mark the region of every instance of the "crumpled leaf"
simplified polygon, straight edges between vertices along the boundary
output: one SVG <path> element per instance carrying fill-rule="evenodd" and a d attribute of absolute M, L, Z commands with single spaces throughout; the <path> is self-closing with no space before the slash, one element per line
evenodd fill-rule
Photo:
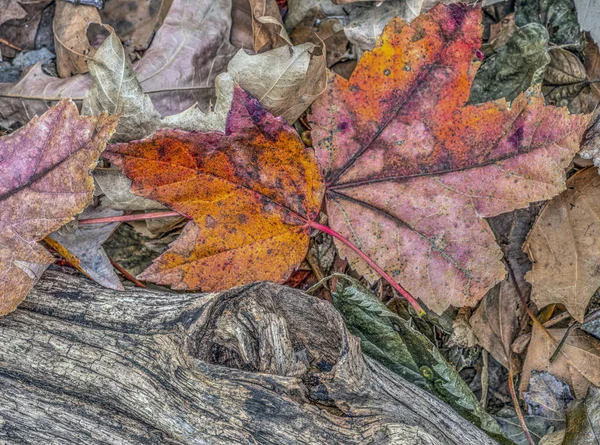
<path fill-rule="evenodd" d="M 333 75 L 327 90 L 312 106 L 312 141 L 327 184 L 327 209 L 330 227 L 351 241 L 412 293 L 439 314 L 451 304 L 459 307 L 475 305 L 493 285 L 504 278 L 505 271 L 500 259 L 502 255 L 485 218 L 526 206 L 530 202 L 551 198 L 564 188 L 564 170 L 579 147 L 579 141 L 589 120 L 588 116 L 570 116 L 565 109 L 544 106 L 540 89 L 533 89 L 515 99 L 510 108 L 503 100 L 479 105 L 466 105 L 478 63 L 477 52 L 481 44 L 480 8 L 458 4 L 437 6 L 408 25 L 399 19 L 391 20 L 374 50 L 364 54 L 349 81 Z M 336 241 L 339 251 L 361 275 L 373 281 L 378 277 L 352 251 Z"/>
<path fill-rule="evenodd" d="M 410 326 L 408 322 L 389 310 L 367 289 L 356 280 L 345 276 L 339 280 L 334 297 L 334 304 L 341 314 L 349 331 L 360 338 L 363 352 L 405 379 L 429 391 L 447 403 L 463 416 L 493 435 L 501 436 L 501 431 L 492 417 L 484 411 L 475 396 L 453 367 L 449 365 L 434 345 L 422 334 Z"/>
<path fill-rule="evenodd" d="M 532 335 L 524 362 L 520 386 L 520 391 L 526 391 L 533 371 L 546 371 L 564 382 L 568 383 L 575 397 L 580 398 L 584 397 L 590 385 L 600 386 L 600 342 L 590 335 L 579 329 L 573 329 L 562 346 L 556 359 L 550 363 L 550 359 L 555 351 L 558 344 L 564 336 L 565 329 L 547 329 L 552 338 L 551 340 L 535 323 L 532 329 Z"/>
<path fill-rule="evenodd" d="M 547 103 L 559 106 L 568 106 L 570 113 L 588 113 L 593 112 L 600 100 L 600 92 L 595 85 L 591 83 L 585 67 L 576 55 L 561 48 L 551 48 L 550 55 L 551 59 L 544 74 L 544 84 L 542 90 L 546 98 Z"/>
<path fill-rule="evenodd" d="M 518 303 L 518 296 L 512 282 L 504 280 L 489 291 L 483 299 L 477 309 L 472 315 L 469 321 L 474 333 L 482 346 L 501 364 L 508 369 L 512 369 L 516 373 L 520 368 L 520 363 L 517 356 L 511 352 L 511 345 L 518 334 L 520 328 L 521 310 Z"/>
<path fill-rule="evenodd" d="M 228 64 L 228 72 L 241 87 L 257 98 L 266 109 L 276 116 L 282 116 L 288 123 L 293 123 L 325 89 L 327 77 L 324 48 L 319 48 L 311 42 L 296 46 L 277 48 L 261 54 L 249 55 L 241 49 Z"/>
<path fill-rule="evenodd" d="M 142 59 L 132 67 L 145 93 L 149 94 L 156 109 L 162 116 L 176 114 L 198 103 L 201 109 L 207 109 L 215 91 L 214 82 L 217 75 L 225 70 L 228 62 L 237 50 L 229 42 L 231 27 L 231 0 L 174 0 L 167 16 L 154 38 L 151 46 Z M 69 96 L 75 101 L 81 101 L 92 83 L 87 75 L 79 75 L 66 79 L 58 79 L 43 73 L 40 65 L 36 65 L 16 84 L 0 84 L 0 117 L 23 123 L 47 110 L 49 104 Z"/>
<path fill-rule="evenodd" d="M 552 375 L 546 372 L 536 372 L 534 371 L 531 376 L 528 391 L 523 392 L 523 397 L 526 403 L 529 416 L 535 416 L 544 420 L 545 429 L 548 430 L 551 426 L 556 430 L 564 429 L 566 424 L 566 410 L 568 405 L 573 399 L 569 386 Z"/>
<path fill-rule="evenodd" d="M 531 300 L 540 308 L 553 303 L 563 304 L 575 320 L 583 322 L 588 303 L 600 285 L 600 271 L 597 266 L 600 261 L 600 178 L 595 167 L 578 172 L 567 180 L 567 190 L 550 201 L 542 211 L 523 246 L 523 250 L 527 252 L 533 264 L 532 269 L 525 277 L 532 286 Z"/>
<path fill-rule="evenodd" d="M 194 105 L 181 113 L 162 118 L 152 102 L 149 95 L 144 92 L 128 62 L 125 51 L 118 37 L 111 28 L 106 26 L 111 32 L 89 63 L 92 86 L 88 91 L 82 105 L 82 113 L 86 115 L 95 115 L 105 112 L 112 114 L 119 114 L 121 118 L 113 139 L 115 141 L 127 141 L 144 138 L 152 134 L 159 128 L 177 128 L 187 130 L 224 130 L 226 115 L 229 110 L 233 93 L 233 81 L 226 73 L 219 75 L 215 81 L 217 92 L 217 101 L 214 111 L 205 114 Z"/>
<path fill-rule="evenodd" d="M 67 225 L 47 236 L 44 240 L 71 264 L 95 282 L 105 287 L 116 290 L 124 290 L 123 286 L 102 246 L 120 223 L 111 223 L 77 226 L 77 223 Z M 121 216 L 124 212 L 100 208 L 87 209 L 79 215 L 81 219 Z"/>
<path fill-rule="evenodd" d="M 37 242 L 70 220 L 89 203 L 93 192 L 93 182 L 90 173 L 116 126 L 116 118 L 104 115 L 96 117 L 80 117 L 76 107 L 70 100 L 64 100 L 40 117 L 34 119 L 26 126 L 0 139 L 0 316 L 10 312 L 24 299 L 31 288 L 54 258 Z"/>
<path fill-rule="evenodd" d="M 348 5 L 346 6 L 333 4 L 332 0 L 287 0 L 288 12 L 286 16 L 285 26 L 288 31 L 295 29 L 299 23 L 303 22 L 308 15 L 313 14 L 316 16 L 320 14 L 324 17 L 343 16 L 347 15 L 348 8 L 354 8 L 354 5 Z"/>
<path fill-rule="evenodd" d="M 547 52 L 548 34 L 544 27 L 536 23 L 529 23 L 520 28 L 514 29 L 504 45 L 499 47 L 490 56 L 486 57 L 473 82 L 469 101 L 474 104 L 504 98 L 511 101 L 528 88 L 541 82 L 543 77 L 546 66 L 550 62 L 550 57 Z"/>
<path fill-rule="evenodd" d="M 305 256 L 308 248 L 309 222 L 318 216 L 324 187 L 314 157 L 304 146 L 295 131 L 280 118 L 275 118 L 263 109 L 258 101 L 236 86 L 225 133 L 201 133 L 173 130 L 159 131 L 150 139 L 111 146 L 105 156 L 122 170 L 133 182 L 132 192 L 163 203 L 191 219 L 178 240 L 143 273 L 139 278 L 173 286 L 177 289 L 226 289 L 244 283 L 260 280 L 284 281 Z"/>
<path fill-rule="evenodd" d="M 351 21 L 345 26 L 344 31 L 349 41 L 354 44 L 357 51 L 357 57 L 360 58 L 365 50 L 371 50 L 376 46 L 377 39 L 382 32 L 386 24 L 394 17 L 399 17 L 410 23 L 415 18 L 420 14 L 423 3 L 423 0 L 406 0 L 398 2 L 387 2 L 375 7 L 356 9 L 351 15 Z"/>
<path fill-rule="evenodd" d="M 582 34 L 578 20 L 574 0 L 517 0 L 515 4 L 515 19 L 517 26 L 523 26 L 529 23 L 538 23 L 548 30 L 550 41 L 557 45 L 569 44 L 579 46 L 582 50 L 583 46 Z"/>
<path fill-rule="evenodd" d="M 577 400 L 570 404 L 567 411 L 567 427 L 562 445 L 586 445 L 598 443 L 600 440 L 600 389 L 591 387 L 584 401 Z"/>
<path fill-rule="evenodd" d="M 343 18 L 328 18 L 319 13 L 317 9 L 305 18 L 299 25 L 295 27 L 290 37 L 294 45 L 300 45 L 304 43 L 312 43 L 318 46 L 324 46 L 326 49 L 326 64 L 329 68 L 341 61 L 349 61 L 353 56 L 348 49 L 349 42 L 344 32 Z"/>
<path fill-rule="evenodd" d="M 275 0 L 249 0 L 252 12 L 253 47 L 256 53 L 267 44 L 273 49 L 287 45 L 292 46 L 291 41 L 283 24 L 279 8 Z"/>
<path fill-rule="evenodd" d="M 89 23 L 102 23 L 97 7 L 82 5 L 77 5 L 63 1 L 58 1 L 56 4 L 53 22 L 54 37 L 56 53 L 58 73 L 60 77 L 69 77 L 76 74 L 82 74 L 88 72 L 87 59 L 93 56 L 95 49 L 89 42 L 86 34 Z"/>

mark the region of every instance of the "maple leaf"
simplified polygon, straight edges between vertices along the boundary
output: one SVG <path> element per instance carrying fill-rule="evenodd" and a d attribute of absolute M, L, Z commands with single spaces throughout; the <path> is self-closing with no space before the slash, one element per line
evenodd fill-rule
<path fill-rule="evenodd" d="M 481 8 L 458 4 L 437 6 L 408 24 L 396 18 L 387 25 L 374 50 L 364 54 L 349 80 L 333 74 L 326 92 L 313 104 L 311 117 L 313 143 L 326 183 L 326 203 L 330 227 L 353 243 L 432 309 L 439 313 L 451 304 L 457 306 L 473 305 L 483 297 L 486 291 L 505 276 L 501 251 L 485 218 L 526 206 L 529 202 L 551 198 L 564 188 L 564 169 L 577 150 L 589 116 L 571 116 L 566 109 L 546 106 L 538 87 L 517 96 L 510 106 L 503 100 L 467 106 L 471 85 L 479 64 L 478 51 L 481 45 Z M 360 259 L 357 253 L 336 240 L 339 251 L 361 275 L 373 280 L 378 278 Z"/>
<path fill-rule="evenodd" d="M 10 312 L 24 299 L 35 282 L 54 259 L 37 241 L 56 230 L 85 208 L 93 194 L 93 181 L 90 173 L 117 124 L 117 118 L 104 115 L 93 117 L 80 117 L 75 105 L 70 100 L 63 100 L 40 117 L 34 118 L 25 127 L 0 139 L 0 316 Z"/>
<path fill-rule="evenodd" d="M 318 214 L 323 196 L 323 185 L 314 156 L 304 146 L 293 128 L 264 110 L 258 101 L 236 86 L 234 92 L 233 102 L 224 133 L 209 133 L 162 130 L 149 139 L 112 145 L 104 156 L 121 168 L 133 182 L 132 192 L 159 201 L 193 220 L 187 224 L 179 238 L 139 278 L 170 285 L 176 289 L 190 289 L 219 290 L 258 280 L 284 281 L 305 256 L 308 248 L 310 223 Z"/>

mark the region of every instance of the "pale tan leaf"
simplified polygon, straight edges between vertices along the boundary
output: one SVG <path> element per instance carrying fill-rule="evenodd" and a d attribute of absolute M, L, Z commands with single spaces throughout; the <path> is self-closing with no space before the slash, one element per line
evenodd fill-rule
<path fill-rule="evenodd" d="M 567 181 L 567 190 L 548 203 L 539 216 L 523 247 L 533 262 L 532 270 L 525 277 L 532 285 L 531 299 L 541 308 L 552 303 L 563 303 L 572 316 L 582 322 L 590 299 L 600 284 L 600 178 L 595 168 L 580 171 Z"/>
<path fill-rule="evenodd" d="M 327 78 L 327 73 L 323 51 L 310 42 L 301 45 L 292 47 L 282 47 L 257 55 L 248 55 L 241 49 L 230 62 L 227 71 L 240 86 L 254 96 L 273 114 L 277 116 L 282 116 L 290 123 L 295 121 L 325 89 Z M 315 55 L 318 50 L 321 55 Z"/>
<path fill-rule="evenodd" d="M 252 13 L 253 46 L 256 53 L 267 44 L 272 49 L 287 45 L 292 45 L 291 41 L 283 24 L 279 8 L 275 0 L 250 0 L 250 4 Z"/>

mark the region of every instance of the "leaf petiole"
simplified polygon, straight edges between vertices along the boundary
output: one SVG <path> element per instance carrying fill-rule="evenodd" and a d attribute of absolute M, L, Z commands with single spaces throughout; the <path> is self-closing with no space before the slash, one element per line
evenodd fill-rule
<path fill-rule="evenodd" d="M 177 212 L 171 211 L 166 211 L 164 212 L 146 213 L 127 215 L 108 217 L 94 218 L 79 220 L 78 224 L 82 225 L 93 224 L 100 224 L 116 222 L 120 222 L 137 221 L 151 219 L 171 217 L 179 216 L 182 217 L 186 217 Z"/>
<path fill-rule="evenodd" d="M 419 317 L 425 316 L 425 312 L 417 300 L 379 266 L 368 256 L 349 240 L 329 227 L 312 221 L 308 221 L 308 226 L 330 235 L 337 239 L 352 250 L 393 287 L 397 291 L 410 303 Z"/>

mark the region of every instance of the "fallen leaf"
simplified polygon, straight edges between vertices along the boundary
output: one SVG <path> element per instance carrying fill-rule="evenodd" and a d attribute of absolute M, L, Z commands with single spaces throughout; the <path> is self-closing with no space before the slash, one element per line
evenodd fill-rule
<path fill-rule="evenodd" d="M 288 10 L 285 23 L 287 30 L 293 30 L 302 22 L 306 20 L 307 16 L 321 17 L 347 16 L 349 8 L 353 8 L 354 5 L 343 6 L 334 4 L 331 0 L 287 0 Z M 312 17 L 309 21 L 313 21 Z"/>
<path fill-rule="evenodd" d="M 101 19 L 97 8 L 92 6 L 78 5 L 59 0 L 56 4 L 53 22 L 54 37 L 56 53 L 58 73 L 60 77 L 69 77 L 76 74 L 82 74 L 88 72 L 87 59 L 93 56 L 95 49 L 89 42 L 86 34 L 89 23 L 101 23 Z"/>
<path fill-rule="evenodd" d="M 578 46 L 583 49 L 583 41 L 574 1 L 572 0 L 517 0 L 515 4 L 515 19 L 517 26 L 523 26 L 529 23 L 538 23 L 547 29 L 549 33 L 551 42 L 558 45 L 568 44 Z"/>
<path fill-rule="evenodd" d="M 74 222 L 63 227 L 49 235 L 44 239 L 47 243 L 72 265 L 97 283 L 105 287 L 116 290 L 124 290 L 123 286 L 102 246 L 102 245 L 114 231 L 119 224 L 111 223 L 79 226 Z M 95 209 L 85 209 L 80 215 L 80 219 L 120 216 L 124 212 L 101 208 Z"/>
<path fill-rule="evenodd" d="M 533 325 L 531 339 L 523 366 L 520 388 L 522 392 L 527 389 L 533 371 L 546 371 L 564 382 L 568 383 L 575 397 L 580 398 L 584 397 L 590 385 L 600 386 L 600 342 L 580 329 L 573 329 L 567 338 L 556 359 L 550 363 L 550 359 L 555 351 L 558 344 L 564 336 L 566 329 L 547 329 L 553 339 L 550 339 L 537 325 Z"/>
<path fill-rule="evenodd" d="M 342 316 L 349 331 L 360 338 L 363 352 L 403 378 L 427 390 L 449 404 L 463 416 L 497 438 L 502 434 L 497 423 L 481 406 L 473 393 L 458 373 L 444 358 L 433 344 L 421 333 L 412 327 L 408 322 L 391 311 L 357 280 L 341 275 L 334 294 L 334 304 Z"/>
<path fill-rule="evenodd" d="M 490 25 L 490 35 L 487 43 L 482 45 L 482 51 L 485 56 L 489 56 L 505 45 L 512 35 L 518 28 L 515 23 L 514 13 L 511 13 L 498 22 Z"/>
<path fill-rule="evenodd" d="M 154 33 L 161 25 L 172 3 L 172 0 L 138 0 L 127 3 L 125 8 L 123 2 L 113 0 L 107 2 L 100 12 L 102 18 L 102 22 L 112 27 L 123 42 L 126 42 L 125 49 L 129 57 L 132 62 L 135 51 L 146 50 L 151 40 Z"/>
<path fill-rule="evenodd" d="M 544 75 L 544 71 L 550 59 L 546 49 L 548 42 L 548 33 L 544 27 L 536 23 L 531 23 L 519 28 L 514 29 L 504 45 L 499 47 L 490 55 L 486 57 L 476 75 L 472 85 L 469 101 L 474 104 L 504 98 L 511 101 L 528 88 L 541 82 Z"/>
<path fill-rule="evenodd" d="M 326 62 L 328 68 L 343 60 L 348 60 L 351 55 L 348 50 L 349 42 L 344 32 L 344 25 L 341 19 L 325 17 L 315 9 L 316 13 L 306 17 L 304 21 L 294 28 L 294 31 L 289 35 L 294 45 L 299 45 L 310 42 L 318 46 L 324 46 L 326 49 Z"/>
<path fill-rule="evenodd" d="M 414 20 L 410 26 L 399 19 L 392 20 L 385 29 L 376 48 L 361 58 L 349 81 L 333 75 L 326 92 L 312 104 L 312 139 L 327 185 L 327 211 L 331 228 L 350 240 L 415 296 L 439 313 L 449 306 L 474 306 L 493 285 L 504 278 L 505 271 L 500 259 L 502 255 L 485 218 L 526 206 L 530 202 L 550 198 L 564 189 L 564 170 L 579 147 L 579 140 L 589 120 L 588 116 L 570 116 L 566 109 L 547 107 L 538 88 L 518 96 L 510 106 L 503 100 L 479 105 L 466 105 L 471 84 L 479 63 L 477 53 L 481 44 L 481 10 L 476 7 L 453 4 L 448 6 L 439 5 Z M 338 250 L 360 274 L 371 280 L 378 278 L 355 253 L 336 241 Z"/>
<path fill-rule="evenodd" d="M 232 19 L 231 42 L 236 47 L 248 50 L 253 50 L 252 18 L 252 14 L 250 4 L 248 0 L 232 0 Z"/>
<path fill-rule="evenodd" d="M 175 114 L 187 109 L 198 103 L 201 109 L 206 110 L 214 97 L 215 89 L 214 82 L 217 75 L 225 70 L 230 59 L 237 50 L 229 42 L 231 27 L 231 0 L 174 0 L 167 16 L 154 38 L 152 45 L 141 60 L 133 66 L 133 70 L 144 92 L 150 96 L 155 107 L 162 116 Z M 79 75 L 66 79 L 58 79 L 43 73 L 40 65 L 36 65 L 16 84 L 0 84 L 0 117 L 26 124 L 33 116 L 43 114 L 53 102 L 69 97 L 76 101 L 81 101 L 92 84 L 88 75 Z M 206 23 L 212 24 L 208 29 Z"/>
<path fill-rule="evenodd" d="M 506 406 L 493 416 L 494 417 L 504 433 L 513 444 L 518 445 L 530 445 L 528 440 L 523 431 L 522 427 L 514 409 L 510 406 Z M 536 416 L 531 416 L 524 414 L 523 416 L 531 436 L 535 442 L 539 441 L 548 432 L 544 420 Z"/>
<path fill-rule="evenodd" d="M 130 192 L 131 180 L 122 174 L 118 169 L 96 168 L 93 173 L 96 186 L 95 194 L 100 196 L 102 207 L 114 210 L 141 211 L 166 209 L 166 207 L 156 201 L 138 196 Z"/>
<path fill-rule="evenodd" d="M 37 242 L 69 221 L 89 203 L 93 192 L 93 182 L 90 173 L 116 125 L 116 118 L 104 115 L 97 117 L 80 117 L 75 104 L 65 99 L 43 115 L 19 130 L 0 139 L 0 249 L 0 314 L 11 312 L 21 302 L 49 264 L 54 261 L 53 257 Z"/>
<path fill-rule="evenodd" d="M 27 13 L 19 3 L 17 0 L 0 0 L 0 25 L 10 20 L 19 19 L 26 17 Z"/>
<path fill-rule="evenodd" d="M 291 41 L 283 24 L 279 8 L 275 0 L 249 0 L 252 13 L 253 47 L 256 53 L 267 44 L 273 49 L 287 45 L 292 45 Z"/>
<path fill-rule="evenodd" d="M 590 299 L 600 285 L 600 220 L 600 176 L 595 168 L 580 171 L 567 180 L 567 190 L 550 201 L 542 211 L 523 246 L 523 250 L 527 252 L 533 264 L 532 269 L 525 277 L 532 286 L 531 300 L 540 308 L 553 303 L 561 303 L 577 321 L 582 322 Z"/>
<path fill-rule="evenodd" d="M 313 43 L 306 43 L 301 45 L 289 47 L 285 46 L 255 55 L 248 55 L 241 49 L 228 64 L 228 72 L 241 87 L 257 98 L 266 109 L 276 116 L 281 116 L 291 124 L 295 121 L 325 89 L 327 78 L 324 49 L 316 47 Z"/>
<path fill-rule="evenodd" d="M 574 0 L 577 12 L 578 21 L 582 30 L 590 32 L 591 36 L 596 43 L 600 42 L 600 0 Z"/>
<path fill-rule="evenodd" d="M 538 444 L 539 445 L 561 445 L 563 442 L 565 435 L 565 430 L 561 430 L 546 434 L 545 436 L 541 438 Z"/>
<path fill-rule="evenodd" d="M 519 332 L 522 311 L 518 302 L 518 296 L 512 282 L 505 280 L 498 284 L 487 293 L 476 310 L 472 315 L 469 321 L 475 335 L 483 347 L 501 364 L 515 373 L 520 370 L 520 362 L 518 358 L 511 350 L 511 345 Z"/>
<path fill-rule="evenodd" d="M 348 39 L 355 47 L 356 53 L 359 59 L 364 51 L 371 50 L 376 46 L 377 39 L 382 32 L 385 26 L 393 17 L 399 17 L 409 23 L 419 15 L 423 4 L 423 0 L 407 0 L 398 2 L 386 2 L 379 6 L 355 10 L 351 14 L 352 21 L 343 29 Z"/>
<path fill-rule="evenodd" d="M 258 101 L 236 86 L 225 133 L 203 133 L 168 130 L 159 131 L 150 139 L 111 146 L 105 156 L 122 170 L 133 182 L 132 192 L 163 203 L 191 219 L 178 240 L 143 273 L 139 278 L 173 286 L 177 289 L 227 289 L 243 283 L 261 280 L 284 281 L 305 256 L 308 248 L 309 222 L 317 216 L 321 205 L 323 186 L 314 158 L 304 146 L 295 131 L 280 118 L 275 118 L 263 109 Z"/>
<path fill-rule="evenodd" d="M 567 414 L 567 426 L 563 443 L 565 445 L 587 445 L 600 442 L 600 389 L 591 387 L 584 401 L 576 400 L 568 407 Z"/>
<path fill-rule="evenodd" d="M 567 106 L 570 112 L 575 114 L 580 113 L 588 113 L 593 112 L 600 100 L 600 93 L 589 80 L 586 70 L 584 66 L 576 55 L 568 51 L 561 48 L 551 48 L 550 55 L 550 61 L 544 74 L 544 83 L 542 90 L 546 99 L 547 103 L 558 106 Z"/>
<path fill-rule="evenodd" d="M 145 94 L 127 59 L 125 51 L 117 35 L 107 26 L 110 33 L 89 63 L 92 86 L 88 91 L 82 105 L 82 113 L 86 115 L 95 115 L 106 112 L 112 115 L 118 114 L 121 118 L 113 139 L 115 141 L 127 141 L 144 138 L 152 134 L 159 128 L 177 128 L 187 130 L 224 130 L 226 116 L 229 110 L 233 93 L 233 81 L 227 74 L 220 74 L 215 81 L 217 100 L 214 111 L 204 113 L 195 105 L 180 113 L 162 118 L 152 102 L 149 95 Z"/>
<path fill-rule="evenodd" d="M 527 406 L 527 411 L 529 416 L 535 416 L 544 420 L 545 429 L 547 430 L 551 427 L 557 430 L 565 428 L 566 422 L 566 410 L 568 405 L 573 399 L 569 386 L 552 375 L 546 372 L 536 372 L 534 371 L 529 382 L 529 389 L 522 394 Z"/>

